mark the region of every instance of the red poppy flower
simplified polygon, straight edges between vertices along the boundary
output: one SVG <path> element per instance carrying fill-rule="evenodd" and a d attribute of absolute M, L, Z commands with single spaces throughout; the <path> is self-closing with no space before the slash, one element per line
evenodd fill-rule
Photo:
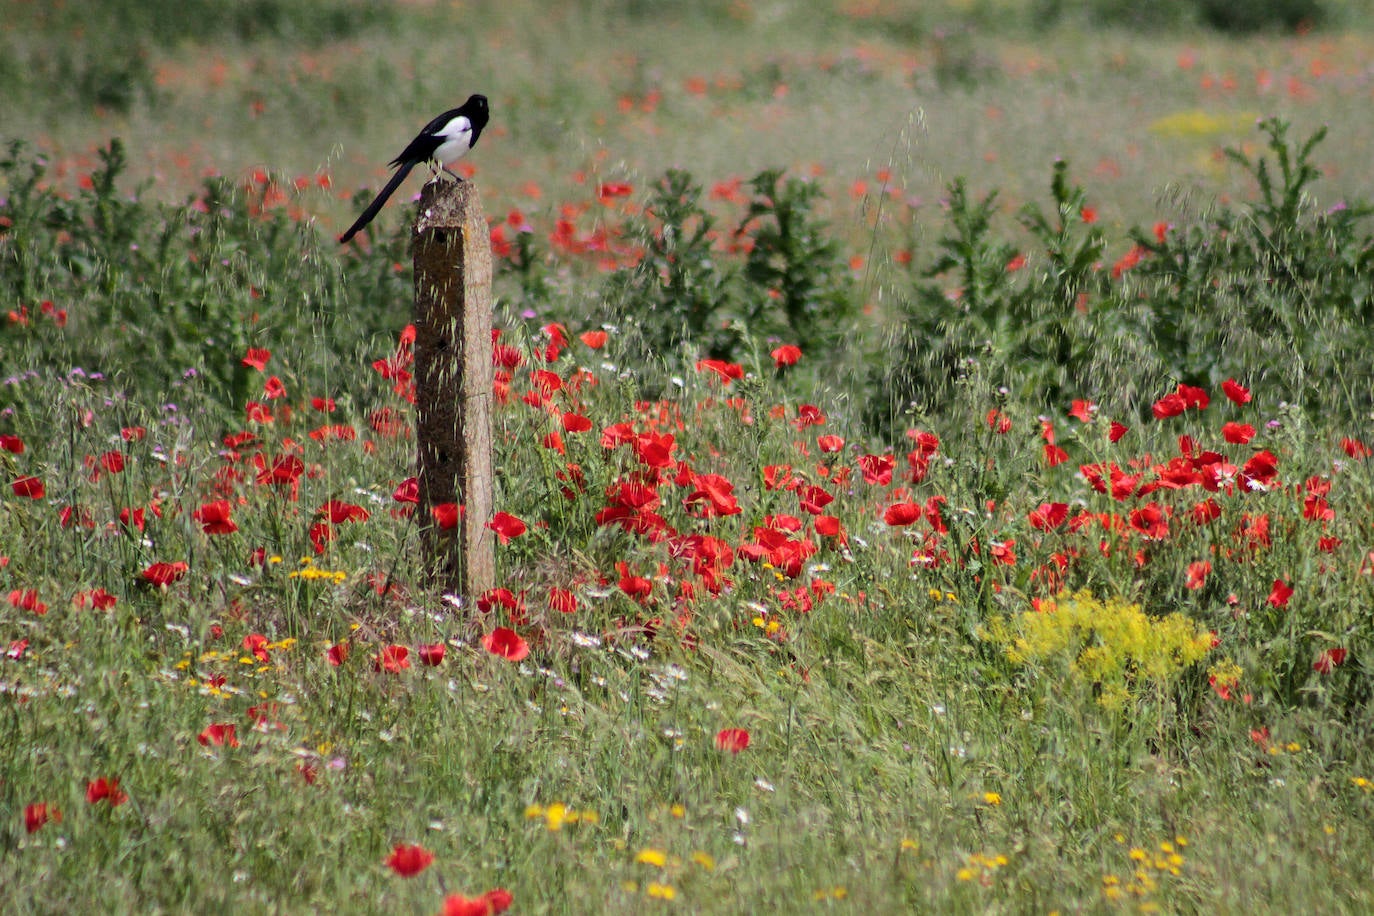
<path fill-rule="evenodd" d="M 24 654 L 29 645 L 28 639 L 19 639 L 11 642 L 5 653 L 5 657 L 14 660 L 21 660 Z"/>
<path fill-rule="evenodd" d="M 23 440 L 19 436 L 6 434 L 0 434 L 0 449 L 16 454 L 23 454 L 25 447 Z"/>
<path fill-rule="evenodd" d="M 1163 397 L 1152 405 L 1152 412 L 1156 419 L 1164 419 L 1182 414 L 1187 409 L 1187 405 L 1182 396 L 1177 393 L 1173 393 Z"/>
<path fill-rule="evenodd" d="M 427 666 L 437 666 L 442 663 L 446 653 L 446 647 L 444 643 L 439 642 L 431 644 L 423 644 L 418 647 L 417 653 L 422 663 Z"/>
<path fill-rule="evenodd" d="M 213 535 L 232 533 L 237 531 L 238 527 L 231 517 L 231 505 L 227 499 L 221 499 L 203 505 L 192 513 L 192 519 L 200 523 L 204 532 Z"/>
<path fill-rule="evenodd" d="M 1115 443 L 1125 436 L 1130 429 L 1123 424 L 1114 421 L 1110 424 L 1108 438 L 1110 442 Z"/>
<path fill-rule="evenodd" d="M 61 822 L 62 818 L 60 810 L 46 803 L 35 803 L 26 806 L 24 814 L 26 832 L 32 834 L 49 822 Z"/>
<path fill-rule="evenodd" d="M 770 352 L 777 368 L 782 368 L 794 365 L 799 361 L 802 355 L 801 349 L 794 345 L 782 345 Z"/>
<path fill-rule="evenodd" d="M 441 916 L 494 916 L 507 910 L 513 901 L 513 897 L 510 892 L 502 888 L 496 888 L 476 898 L 469 898 L 460 894 L 449 895 L 445 900 Z"/>
<path fill-rule="evenodd" d="M 125 457 L 123 453 L 118 451 L 105 451 L 99 458 L 99 462 L 102 468 L 107 472 L 113 474 L 121 473 L 125 467 Z"/>
<path fill-rule="evenodd" d="M 434 854 L 420 845 L 397 844 L 385 862 L 393 871 L 404 877 L 412 877 L 424 871 L 434 860 Z"/>
<path fill-rule="evenodd" d="M 1032 527 L 1039 530 L 1050 530 L 1058 527 L 1066 521 L 1068 513 L 1068 503 L 1042 503 L 1037 509 L 1029 513 L 1028 519 Z"/>
<path fill-rule="evenodd" d="M 399 485 L 393 493 L 393 501 L 404 503 L 418 503 L 418 481 L 416 477 L 409 477 Z"/>
<path fill-rule="evenodd" d="M 122 804 L 128 799 L 128 795 L 119 789 L 119 780 L 101 777 L 87 783 L 86 798 L 89 803 L 93 804 L 103 801 L 108 801 L 111 806 L 117 806 Z"/>
<path fill-rule="evenodd" d="M 750 735 L 747 730 L 740 728 L 726 728 L 718 732 L 715 738 L 715 747 L 720 750 L 729 752 L 733 754 L 738 754 L 750 745 Z"/>
<path fill-rule="evenodd" d="M 697 362 L 695 367 L 698 372 L 704 372 L 708 371 L 716 374 L 727 386 L 734 380 L 743 378 L 744 370 L 742 366 L 717 359 L 705 359 Z"/>
<path fill-rule="evenodd" d="M 1342 449 L 1349 457 L 1357 459 L 1369 457 L 1374 451 L 1365 443 L 1359 439 L 1347 438 L 1342 438 L 1340 443 Z"/>
<path fill-rule="evenodd" d="M 159 587 L 164 587 L 181 579 L 189 570 L 189 564 L 179 561 L 174 563 L 162 562 L 155 562 L 142 571 L 141 576 L 145 581 Z"/>
<path fill-rule="evenodd" d="M 1212 567 L 1210 561 L 1194 561 L 1188 565 L 1185 587 L 1191 590 L 1201 589 L 1205 583 L 1206 578 L 1210 574 Z"/>
<path fill-rule="evenodd" d="M 11 605 L 18 609 L 29 611 L 39 616 L 45 615 L 48 609 L 47 604 L 39 600 L 37 589 L 17 589 L 11 591 L 8 596 L 8 600 Z"/>
<path fill-rule="evenodd" d="M 1329 674 L 1336 667 L 1342 665 L 1346 660 L 1349 650 L 1339 647 L 1324 650 L 1313 664 L 1313 670 L 1323 674 Z"/>
<path fill-rule="evenodd" d="M 242 645 L 243 649 L 253 655 L 259 662 L 266 663 L 269 659 L 268 648 L 269 640 L 261 633 L 250 633 L 243 638 Z"/>
<path fill-rule="evenodd" d="M 817 438 L 817 445 L 821 452 L 826 453 L 835 453 L 841 451 L 845 445 L 845 441 L 843 437 L 831 434 L 826 434 Z"/>
<path fill-rule="evenodd" d="M 45 487 L 43 482 L 39 477 L 27 476 L 15 480 L 12 485 L 12 490 L 16 496 L 34 499 L 42 499 L 45 495 Z"/>
<path fill-rule="evenodd" d="M 1070 416 L 1085 423 L 1090 422 L 1097 410 L 1097 406 L 1090 400 L 1073 400 L 1071 406 L 1069 413 Z"/>
<path fill-rule="evenodd" d="M 398 673 L 403 670 L 410 667 L 408 647 L 399 645 L 390 645 L 382 648 L 378 656 L 374 657 L 374 671 L 380 671 L 384 670 L 391 673 Z"/>
<path fill-rule="evenodd" d="M 575 613 L 578 609 L 579 603 L 577 597 L 572 591 L 558 587 L 550 587 L 548 602 L 551 609 L 564 613 Z"/>
<path fill-rule="evenodd" d="M 599 349 L 606 344 L 608 337 L 608 333 L 603 330 L 590 330 L 582 333 L 579 337 L 583 344 L 592 349 Z"/>
<path fill-rule="evenodd" d="M 240 744 L 236 736 L 236 725 L 227 723 L 215 723 L 206 727 L 197 737 L 198 742 L 203 746 L 227 746 L 233 748 L 239 747 Z"/>
<path fill-rule="evenodd" d="M 261 371 L 265 370 L 266 365 L 270 358 L 271 354 L 269 350 L 260 348 L 250 348 L 242 359 L 241 362 L 243 366 Z"/>
<path fill-rule="evenodd" d="M 1256 432 L 1254 425 L 1228 422 L 1222 426 L 1222 436 L 1228 443 L 1237 444 L 1247 444 L 1254 436 Z"/>
<path fill-rule="evenodd" d="M 922 507 L 915 502 L 907 501 L 889 505 L 886 509 L 884 515 L 884 521 L 889 525 L 894 527 L 911 525 L 922 517 Z"/>
<path fill-rule="evenodd" d="M 1273 583 L 1271 591 L 1267 601 L 1270 605 L 1280 608 L 1285 607 L 1294 593 L 1294 589 L 1280 579 L 1276 579 Z"/>
<path fill-rule="evenodd" d="M 562 414 L 561 423 L 564 431 L 571 433 L 579 433 L 589 431 L 592 427 L 592 422 L 588 417 L 572 412 Z"/>
<path fill-rule="evenodd" d="M 1250 391 L 1238 383 L 1233 379 L 1229 378 L 1221 384 L 1222 389 L 1227 398 L 1237 405 L 1243 405 L 1249 403 L 1252 397 Z"/>
<path fill-rule="evenodd" d="M 492 520 L 484 526 L 495 532 L 503 545 L 509 543 L 509 541 L 524 534 L 527 529 L 525 522 L 515 516 L 503 511 L 496 513 Z"/>
<path fill-rule="evenodd" d="M 264 396 L 269 399 L 278 399 L 286 396 L 286 388 L 278 376 L 272 376 L 265 381 L 264 388 Z"/>
<path fill-rule="evenodd" d="M 448 502 L 431 507 L 431 511 L 436 523 L 441 530 L 455 530 L 463 513 L 463 507 L 453 502 Z"/>
<path fill-rule="evenodd" d="M 499 627 L 484 635 L 481 640 L 483 647 L 489 652 L 513 662 L 519 661 L 527 657 L 529 653 L 528 643 L 512 629 L 504 627 Z"/>
<path fill-rule="evenodd" d="M 350 652 L 350 644 L 346 642 L 341 642 L 330 646 L 326 653 L 329 664 L 336 667 L 341 666 L 346 660 Z"/>

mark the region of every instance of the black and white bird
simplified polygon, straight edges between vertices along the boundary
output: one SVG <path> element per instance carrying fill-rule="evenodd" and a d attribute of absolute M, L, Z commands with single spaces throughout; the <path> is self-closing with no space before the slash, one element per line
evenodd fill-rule
<path fill-rule="evenodd" d="M 488 99 L 482 94 L 472 94 L 462 106 L 445 112 L 430 121 L 396 158 L 389 163 L 396 171 L 378 195 L 353 224 L 339 239 L 340 244 L 347 243 L 375 217 L 392 194 L 417 164 L 429 162 L 436 176 L 440 168 L 459 181 L 463 180 L 447 167 L 462 157 L 475 145 L 489 118 Z"/>

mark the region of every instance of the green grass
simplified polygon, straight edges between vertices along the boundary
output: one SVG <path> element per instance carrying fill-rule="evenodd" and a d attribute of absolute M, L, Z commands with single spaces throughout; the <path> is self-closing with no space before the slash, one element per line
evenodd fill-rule
<path fill-rule="evenodd" d="M 490 11 L 263 4 L 263 22 L 223 19 L 149 33 L 136 57 L 114 55 L 101 19 L 25 8 L 6 32 L 0 324 L 0 863 L 5 912 L 67 912 L 96 900 L 108 912 L 441 912 L 446 897 L 509 889 L 515 912 L 1363 912 L 1374 906 L 1374 754 L 1369 723 L 1374 475 L 1368 460 L 1368 202 L 1367 33 L 1349 7 L 1330 5 L 1338 31 L 1236 39 L 1093 25 L 1108 5 L 1074 5 L 1046 32 L 1002 4 L 861 4 L 825 11 L 708 2 L 681 13 L 609 2 Z M 397 497 L 415 460 L 400 334 L 411 307 L 404 206 L 394 202 L 367 243 L 341 253 L 331 237 L 423 117 L 481 89 L 493 97 L 493 126 L 471 157 L 489 216 L 525 247 L 498 259 L 497 507 L 528 525 L 497 553 L 507 604 L 490 595 L 451 601 L 427 587 L 412 507 Z M 422 844 L 434 863 L 408 879 L 385 864 L 398 844 Z M 486 647 L 497 628 L 517 633 L 529 655 L 513 662 Z M 1198 662 L 1164 628 L 1216 634 Z M 88 801 L 89 783 L 118 778 L 124 802 Z M 82 70 L 71 44 L 129 72 Z M 769 354 L 781 343 L 805 343 L 790 369 Z M 185 564 L 168 584 L 151 583 L 158 563 Z M 774 166 L 813 185 L 751 177 Z M 381 664 L 391 646 L 409 649 L 406 668 Z M 748 731 L 747 748 L 720 747 L 728 729 Z M 1155 246 L 1112 276 L 1133 244 Z M 1052 603 L 1083 589 L 1074 617 Z M 219 499 L 235 530 L 208 524 Z"/>

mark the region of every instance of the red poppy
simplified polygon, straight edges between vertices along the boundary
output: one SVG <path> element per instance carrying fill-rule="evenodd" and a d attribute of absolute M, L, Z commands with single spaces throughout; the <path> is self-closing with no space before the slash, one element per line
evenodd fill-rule
<path fill-rule="evenodd" d="M 1359 459 L 1368 457 L 1374 453 L 1373 449 L 1361 440 L 1352 438 L 1342 438 L 1340 443 L 1343 451 L 1351 458 Z"/>
<path fill-rule="evenodd" d="M 181 579 L 189 570 L 189 565 L 181 561 L 171 563 L 165 562 L 155 562 L 142 571 L 141 576 L 145 581 L 159 587 L 164 587 Z"/>
<path fill-rule="evenodd" d="M 1243 405 L 1249 403 L 1252 397 L 1250 391 L 1235 381 L 1234 379 L 1229 378 L 1221 384 L 1222 389 L 1227 398 L 1237 405 Z"/>
<path fill-rule="evenodd" d="M 99 462 L 102 468 L 107 472 L 113 474 L 121 473 L 125 467 L 125 458 L 122 452 L 116 451 L 105 451 L 99 458 Z"/>
<path fill-rule="evenodd" d="M 24 811 L 24 815 L 26 832 L 32 834 L 49 822 L 61 822 L 62 818 L 60 810 L 46 803 L 27 804 Z"/>
<path fill-rule="evenodd" d="M 513 897 L 510 892 L 502 888 L 496 888 L 476 898 L 469 898 L 461 894 L 448 895 L 444 902 L 444 908 L 440 916 L 494 916 L 507 910 L 513 901 Z"/>
<path fill-rule="evenodd" d="M 250 348 L 242 359 L 241 362 L 243 366 L 261 371 L 265 370 L 266 365 L 271 355 L 270 350 L 259 348 Z"/>
<path fill-rule="evenodd" d="M 1348 654 L 1348 649 L 1337 647 L 1324 650 L 1313 664 L 1313 670 L 1323 674 L 1329 674 L 1332 670 L 1345 662 Z"/>
<path fill-rule="evenodd" d="M 820 451 L 824 453 L 835 453 L 841 451 L 845 445 L 845 441 L 843 437 L 832 434 L 828 434 L 818 437 L 817 444 Z"/>
<path fill-rule="evenodd" d="M 393 871 L 404 877 L 412 877 L 424 871 L 434 860 L 434 854 L 420 845 L 397 844 L 385 862 Z"/>
<path fill-rule="evenodd" d="M 794 345 L 782 345 L 770 352 L 777 368 L 781 368 L 795 365 L 800 359 L 802 355 L 801 349 Z"/>
<path fill-rule="evenodd" d="M 327 651 L 327 658 L 331 666 L 337 667 L 342 665 L 346 660 L 350 652 L 350 644 L 346 642 L 341 642 L 330 646 Z"/>
<path fill-rule="evenodd" d="M 519 518 L 503 511 L 496 513 L 492 520 L 484 526 L 495 532 L 503 545 L 509 543 L 509 541 L 524 534 L 527 530 L 526 524 Z"/>
<path fill-rule="evenodd" d="M 264 388 L 264 396 L 269 399 L 278 399 L 286 396 L 286 388 L 278 376 L 272 376 L 265 381 Z"/>
<path fill-rule="evenodd" d="M 743 378 L 744 371 L 742 366 L 717 359 L 705 359 L 697 362 L 695 367 L 699 373 L 707 371 L 715 373 L 727 386 L 734 380 Z"/>
<path fill-rule="evenodd" d="M 418 481 L 416 477 L 409 477 L 399 485 L 393 493 L 392 497 L 396 502 L 407 503 L 418 503 Z"/>
<path fill-rule="evenodd" d="M 215 723 L 206 727 L 197 737 L 198 742 L 203 746 L 227 746 L 233 748 L 239 747 L 240 744 L 236 736 L 236 725 L 227 723 Z"/>
<path fill-rule="evenodd" d="M 204 532 L 212 535 L 232 533 L 237 531 L 238 527 L 231 517 L 231 505 L 227 499 L 221 499 L 203 505 L 192 513 L 192 519 L 200 523 Z"/>
<path fill-rule="evenodd" d="M 452 530 L 456 528 L 463 513 L 463 507 L 453 502 L 448 502 L 431 507 L 431 513 L 441 530 Z"/>
<path fill-rule="evenodd" d="M 243 649 L 252 654 L 259 662 L 266 663 L 269 659 L 268 648 L 269 640 L 261 633 L 250 633 L 243 638 L 242 645 Z"/>
<path fill-rule="evenodd" d="M 1254 436 L 1256 432 L 1254 425 L 1228 422 L 1222 426 L 1222 436 L 1228 443 L 1237 444 L 1247 444 Z"/>
<path fill-rule="evenodd" d="M 603 330 L 590 330 L 582 333 L 579 337 L 583 344 L 592 349 L 599 349 L 606 344 L 608 337 L 608 333 Z"/>
<path fill-rule="evenodd" d="M 578 609 L 579 603 L 577 597 L 572 591 L 558 587 L 550 587 L 548 602 L 551 609 L 564 613 L 575 613 Z"/>
<path fill-rule="evenodd" d="M 398 673 L 403 670 L 410 667 L 408 647 L 399 645 L 390 645 L 382 648 L 378 656 L 374 658 L 374 671 L 380 671 L 384 670 L 391 673 Z"/>
<path fill-rule="evenodd" d="M 7 434 L 0 434 L 0 449 L 16 454 L 23 454 L 25 447 L 23 440 L 19 436 Z"/>
<path fill-rule="evenodd" d="M 1041 530 L 1050 530 L 1058 527 L 1066 521 L 1068 513 L 1068 503 L 1048 503 L 1043 503 L 1029 514 L 1028 519 L 1032 527 Z"/>
<path fill-rule="evenodd" d="M 859 457 L 858 462 L 861 473 L 866 483 L 879 486 L 885 486 L 891 483 L 895 468 L 896 458 L 891 454 L 880 455 L 866 454 Z"/>
<path fill-rule="evenodd" d="M 1097 406 L 1090 400 L 1073 400 L 1068 415 L 1085 423 L 1091 421 L 1097 410 Z"/>
<path fill-rule="evenodd" d="M 915 502 L 907 501 L 889 505 L 884 512 L 884 521 L 889 525 L 894 527 L 911 525 L 922 517 L 922 507 Z"/>
<path fill-rule="evenodd" d="M 489 652 L 513 662 L 519 661 L 527 657 L 529 653 L 529 647 L 525 640 L 511 628 L 499 627 L 486 634 L 481 639 L 483 647 Z"/>
<path fill-rule="evenodd" d="M 442 663 L 446 653 L 446 645 L 442 642 L 430 644 L 423 644 L 418 647 L 417 653 L 422 663 L 427 666 L 437 666 Z"/>
<path fill-rule="evenodd" d="M 715 738 L 715 747 L 720 750 L 729 752 L 733 754 L 738 754 L 750 745 L 750 735 L 747 730 L 740 728 L 726 728 L 718 732 Z"/>
<path fill-rule="evenodd" d="M 1194 561 L 1188 565 L 1185 587 L 1191 590 L 1201 589 L 1212 569 L 1210 561 Z"/>
<path fill-rule="evenodd" d="M 1110 425 L 1109 430 L 1108 438 L 1110 442 L 1115 443 L 1125 436 L 1130 428 L 1114 420 Z"/>
<path fill-rule="evenodd" d="M 1152 405 L 1152 412 L 1156 419 L 1164 419 L 1182 414 L 1187 409 L 1187 405 L 1182 396 L 1177 393 L 1173 393 L 1163 397 Z"/>
<path fill-rule="evenodd" d="M 589 431 L 592 427 L 592 422 L 588 417 L 572 412 L 562 414 L 561 423 L 564 431 L 571 433 L 579 433 Z"/>
<path fill-rule="evenodd" d="M 15 480 L 12 485 L 12 490 L 16 496 L 34 499 L 42 499 L 45 495 L 45 487 L 43 482 L 39 477 L 27 476 Z"/>
<path fill-rule="evenodd" d="M 1281 579 L 1275 579 L 1272 586 L 1271 591 L 1267 601 L 1270 605 L 1280 608 L 1285 607 L 1294 593 L 1294 589 Z"/>
<path fill-rule="evenodd" d="M 37 589 L 17 589 L 11 591 L 8 596 L 8 601 L 13 607 L 31 612 L 39 616 L 45 615 L 48 609 L 47 604 L 39 600 Z"/>
<path fill-rule="evenodd" d="M 87 783 L 86 798 L 89 803 L 93 804 L 103 801 L 108 801 L 111 806 L 118 806 L 128 800 L 128 795 L 119 789 L 119 780 L 101 777 Z"/>

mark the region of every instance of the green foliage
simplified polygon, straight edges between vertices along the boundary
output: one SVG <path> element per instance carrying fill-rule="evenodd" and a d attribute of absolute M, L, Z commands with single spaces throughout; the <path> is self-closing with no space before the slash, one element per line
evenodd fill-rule
<path fill-rule="evenodd" d="M 612 276 L 607 301 L 614 304 L 614 314 L 605 316 L 608 321 L 626 323 L 641 336 L 649 353 L 668 353 L 689 339 L 709 355 L 725 358 L 733 354 L 738 344 L 737 332 L 730 325 L 738 301 L 733 272 L 712 248 L 715 218 L 702 207 L 702 187 L 687 172 L 671 169 L 656 182 L 642 218 L 631 225 L 628 234 L 645 252 L 636 266 Z"/>
<path fill-rule="evenodd" d="M 360 300 L 345 297 L 343 272 L 318 257 L 319 239 L 307 235 L 279 203 L 284 191 L 269 175 L 241 189 L 222 179 L 208 179 L 198 195 L 181 207 L 149 203 L 117 186 L 128 161 L 123 143 L 115 139 L 101 151 L 88 187 L 69 199 L 41 185 L 46 164 L 16 141 L 0 164 L 0 179 L 11 188 L 4 211 L 10 229 L 0 240 L 0 289 L 33 319 L 0 326 L 0 340 L 47 334 L 52 343 L 43 360 L 45 368 L 66 372 L 75 368 L 117 376 L 131 393 L 167 391 L 192 376 L 215 393 L 224 409 L 240 409 L 250 377 L 240 362 L 248 347 L 281 334 L 308 340 L 325 329 L 345 353 L 390 321 L 380 294 L 350 317 L 339 306 Z M 363 293 L 387 293 L 381 282 L 394 276 L 354 262 L 359 277 L 350 288 Z M 317 380 L 337 368 L 337 356 L 302 360 L 298 378 Z M 38 312 L 44 302 L 72 317 L 60 333 Z"/>
<path fill-rule="evenodd" d="M 1325 4 L 1320 0 L 1250 0 L 1244 3 L 1229 2 L 1225 0 L 1196 0 L 1200 19 L 1207 25 L 1225 33 L 1241 34 L 1273 30 L 1291 31 L 1321 25 L 1325 17 Z"/>

